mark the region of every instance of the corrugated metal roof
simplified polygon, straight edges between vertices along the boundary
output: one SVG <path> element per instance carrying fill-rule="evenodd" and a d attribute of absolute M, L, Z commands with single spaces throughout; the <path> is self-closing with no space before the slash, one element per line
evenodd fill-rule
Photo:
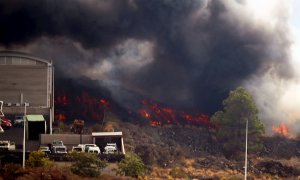
<path fill-rule="evenodd" d="M 36 57 L 33 55 L 28 53 L 16 51 L 11 51 L 5 50 L 7 51 L 0 51 L 0 56 L 9 56 L 22 57 L 38 61 L 45 63 L 49 65 L 52 65 L 52 62 L 49 60 L 42 58 Z"/>

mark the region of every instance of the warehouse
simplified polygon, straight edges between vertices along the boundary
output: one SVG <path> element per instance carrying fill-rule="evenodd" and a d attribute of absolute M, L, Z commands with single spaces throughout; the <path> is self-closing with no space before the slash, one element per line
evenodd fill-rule
<path fill-rule="evenodd" d="M 3 112 L 6 117 L 10 117 L 12 120 L 16 117 L 22 116 L 25 114 L 42 115 L 47 122 L 50 133 L 52 132 L 52 124 L 49 120 L 53 120 L 54 109 L 53 96 L 53 76 L 54 74 L 52 61 L 35 57 L 29 54 L 19 52 L 11 51 L 0 51 L 0 101 L 4 101 L 3 108 Z"/>

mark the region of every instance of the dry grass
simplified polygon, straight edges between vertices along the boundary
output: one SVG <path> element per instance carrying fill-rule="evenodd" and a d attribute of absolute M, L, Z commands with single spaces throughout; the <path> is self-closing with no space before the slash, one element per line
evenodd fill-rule
<path fill-rule="evenodd" d="M 183 163 L 182 162 L 183 166 L 180 166 L 180 171 L 182 171 L 186 174 L 188 179 L 214 179 L 231 180 L 235 180 L 244 179 L 244 175 L 242 171 L 226 168 L 222 169 L 206 168 L 202 168 L 197 165 L 197 163 L 195 159 L 185 159 Z M 172 169 L 173 168 L 164 168 L 156 166 L 149 171 L 148 178 L 153 179 L 186 179 L 184 178 L 179 178 L 173 177 L 171 173 Z M 276 180 L 283 179 L 282 177 L 274 176 L 267 174 L 254 174 L 250 172 L 248 172 L 248 179 L 253 180 Z M 283 163 L 290 166 L 296 167 L 300 167 L 300 159 L 298 158 L 292 158 L 289 160 L 282 160 L 282 164 Z M 267 160 L 264 158 L 257 158 L 259 159 L 255 159 L 256 162 L 260 161 Z M 287 179 L 293 179 L 300 180 L 300 176 L 298 177 L 284 178 Z"/>
<path fill-rule="evenodd" d="M 289 159 L 284 159 L 280 160 L 281 163 L 288 166 L 296 167 L 300 169 L 300 157 L 293 157 Z"/>

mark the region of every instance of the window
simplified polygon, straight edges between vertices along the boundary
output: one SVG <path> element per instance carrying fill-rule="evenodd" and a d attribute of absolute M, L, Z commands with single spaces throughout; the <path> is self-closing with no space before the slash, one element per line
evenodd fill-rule
<path fill-rule="evenodd" d="M 6 63 L 7 65 L 11 65 L 12 63 L 12 57 L 8 57 L 10 56 L 6 57 Z"/>
<path fill-rule="evenodd" d="M 12 64 L 15 65 L 20 65 L 21 59 L 18 57 L 9 57 L 12 58 Z"/>
<path fill-rule="evenodd" d="M 5 57 L 0 57 L 0 65 L 4 65 L 5 63 Z"/>

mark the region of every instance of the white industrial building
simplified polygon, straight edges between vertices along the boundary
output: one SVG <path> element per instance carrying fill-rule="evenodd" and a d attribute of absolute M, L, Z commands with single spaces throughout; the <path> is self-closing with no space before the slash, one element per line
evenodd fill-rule
<path fill-rule="evenodd" d="M 54 117 L 54 99 L 53 101 L 54 94 L 53 81 L 54 73 L 52 61 L 40 58 L 24 53 L 12 51 L 0 51 L 0 101 L 3 101 L 3 113 L 8 117 L 13 118 L 24 114 L 41 115 L 46 119 L 51 134 L 52 130 L 52 124 Z"/>

